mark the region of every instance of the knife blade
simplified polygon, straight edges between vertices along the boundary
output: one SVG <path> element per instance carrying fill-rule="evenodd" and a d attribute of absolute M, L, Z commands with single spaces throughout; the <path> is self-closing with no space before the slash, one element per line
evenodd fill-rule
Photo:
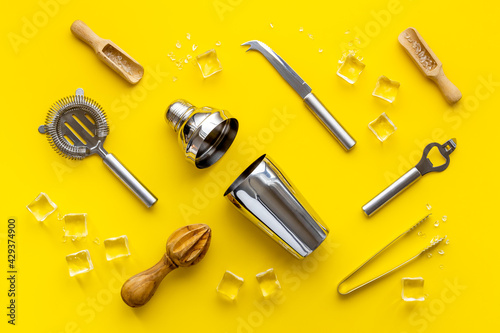
<path fill-rule="evenodd" d="M 286 62 L 267 45 L 257 40 L 253 40 L 242 44 L 242 46 L 250 46 L 246 51 L 255 50 L 261 53 L 273 66 L 287 82 L 301 97 L 308 108 L 322 123 L 332 135 L 333 135 L 346 151 L 348 151 L 353 148 L 356 142 L 313 93 L 311 88 Z"/>

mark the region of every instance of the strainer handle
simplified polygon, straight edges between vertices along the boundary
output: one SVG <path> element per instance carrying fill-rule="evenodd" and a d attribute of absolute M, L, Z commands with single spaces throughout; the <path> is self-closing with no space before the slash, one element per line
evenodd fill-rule
<path fill-rule="evenodd" d="M 149 209 L 155 202 L 156 204 L 157 199 L 132 173 L 112 154 L 106 154 L 103 158 L 103 163 L 135 194 Z"/>

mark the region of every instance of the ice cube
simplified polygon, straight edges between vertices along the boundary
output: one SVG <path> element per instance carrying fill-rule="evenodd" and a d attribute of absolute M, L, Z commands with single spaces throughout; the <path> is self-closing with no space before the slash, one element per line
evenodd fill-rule
<path fill-rule="evenodd" d="M 411 278 L 407 277 L 402 279 L 402 299 L 405 301 L 425 301 L 425 296 L 423 287 L 424 285 L 424 279 L 421 277 Z"/>
<path fill-rule="evenodd" d="M 66 214 L 60 219 L 64 221 L 64 226 L 63 228 L 65 237 L 75 237 L 79 239 L 83 237 L 86 237 L 88 233 L 87 229 L 86 218 L 87 214 L 83 213 L 81 214 Z"/>
<path fill-rule="evenodd" d="M 270 268 L 264 272 L 256 274 L 256 278 L 258 282 L 263 296 L 266 298 L 273 294 L 281 289 L 281 286 L 278 280 L 273 268 Z"/>
<path fill-rule="evenodd" d="M 209 77 L 218 72 L 222 71 L 222 66 L 217 56 L 215 49 L 210 49 L 210 50 L 200 55 L 196 56 L 196 60 L 204 78 Z"/>
<path fill-rule="evenodd" d="M 93 265 L 91 259 L 90 254 L 88 250 L 83 250 L 66 256 L 66 259 L 68 266 L 70 276 L 75 276 L 75 275 L 87 272 L 93 269 Z"/>
<path fill-rule="evenodd" d="M 43 221 L 51 214 L 57 209 L 57 205 L 53 202 L 50 199 L 45 193 L 41 192 L 33 201 L 25 207 L 33 214 L 37 221 Z"/>
<path fill-rule="evenodd" d="M 368 124 L 369 129 L 373 132 L 378 139 L 382 142 L 384 141 L 398 129 L 394 124 L 384 112 L 377 118 Z"/>
<path fill-rule="evenodd" d="M 357 81 L 360 75 L 365 68 L 365 64 L 358 60 L 353 54 L 349 54 L 343 63 L 337 71 L 337 75 L 347 81 L 348 83 L 353 84 Z"/>
<path fill-rule="evenodd" d="M 372 94 L 373 96 L 378 97 L 391 103 L 395 100 L 400 86 L 399 82 L 388 79 L 387 77 L 383 75 L 379 77 L 374 90 Z"/>
<path fill-rule="evenodd" d="M 118 237 L 105 239 L 104 244 L 106 255 L 107 261 L 113 260 L 117 258 L 128 256 L 130 255 L 128 244 L 128 240 L 127 236 L 123 235 Z"/>
<path fill-rule="evenodd" d="M 236 275 L 229 271 L 225 271 L 222 279 L 216 289 L 217 293 L 223 297 L 233 302 L 237 297 L 239 290 L 244 283 L 244 279 Z"/>

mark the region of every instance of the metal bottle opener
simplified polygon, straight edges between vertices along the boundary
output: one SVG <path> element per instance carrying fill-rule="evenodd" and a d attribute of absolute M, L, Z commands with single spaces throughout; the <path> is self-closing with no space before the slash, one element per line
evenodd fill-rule
<path fill-rule="evenodd" d="M 447 168 L 450 162 L 449 155 L 455 150 L 457 141 L 456 138 L 449 140 L 442 145 L 436 142 L 428 144 L 424 149 L 422 158 L 421 159 L 416 166 L 411 169 L 362 207 L 363 210 L 368 217 L 372 215 L 399 194 L 426 174 L 432 172 L 442 172 Z M 443 165 L 434 167 L 432 163 L 427 157 L 427 156 L 433 147 L 437 147 L 439 151 L 446 161 Z"/>

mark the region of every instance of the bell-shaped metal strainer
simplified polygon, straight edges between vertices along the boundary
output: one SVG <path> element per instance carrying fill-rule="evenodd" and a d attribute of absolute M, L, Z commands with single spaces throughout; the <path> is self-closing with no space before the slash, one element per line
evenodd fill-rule
<path fill-rule="evenodd" d="M 56 102 L 50 109 L 45 121 L 45 125 L 39 127 L 39 132 L 46 135 L 51 146 L 60 154 L 65 157 L 72 159 L 82 159 L 88 156 L 96 153 L 101 156 L 105 165 L 149 208 L 158 200 L 155 196 L 121 164 L 115 156 L 109 153 L 104 149 L 103 144 L 109 132 L 109 128 L 106 119 L 105 113 L 99 104 L 84 95 L 83 89 L 79 88 L 73 96 L 66 97 Z"/>

